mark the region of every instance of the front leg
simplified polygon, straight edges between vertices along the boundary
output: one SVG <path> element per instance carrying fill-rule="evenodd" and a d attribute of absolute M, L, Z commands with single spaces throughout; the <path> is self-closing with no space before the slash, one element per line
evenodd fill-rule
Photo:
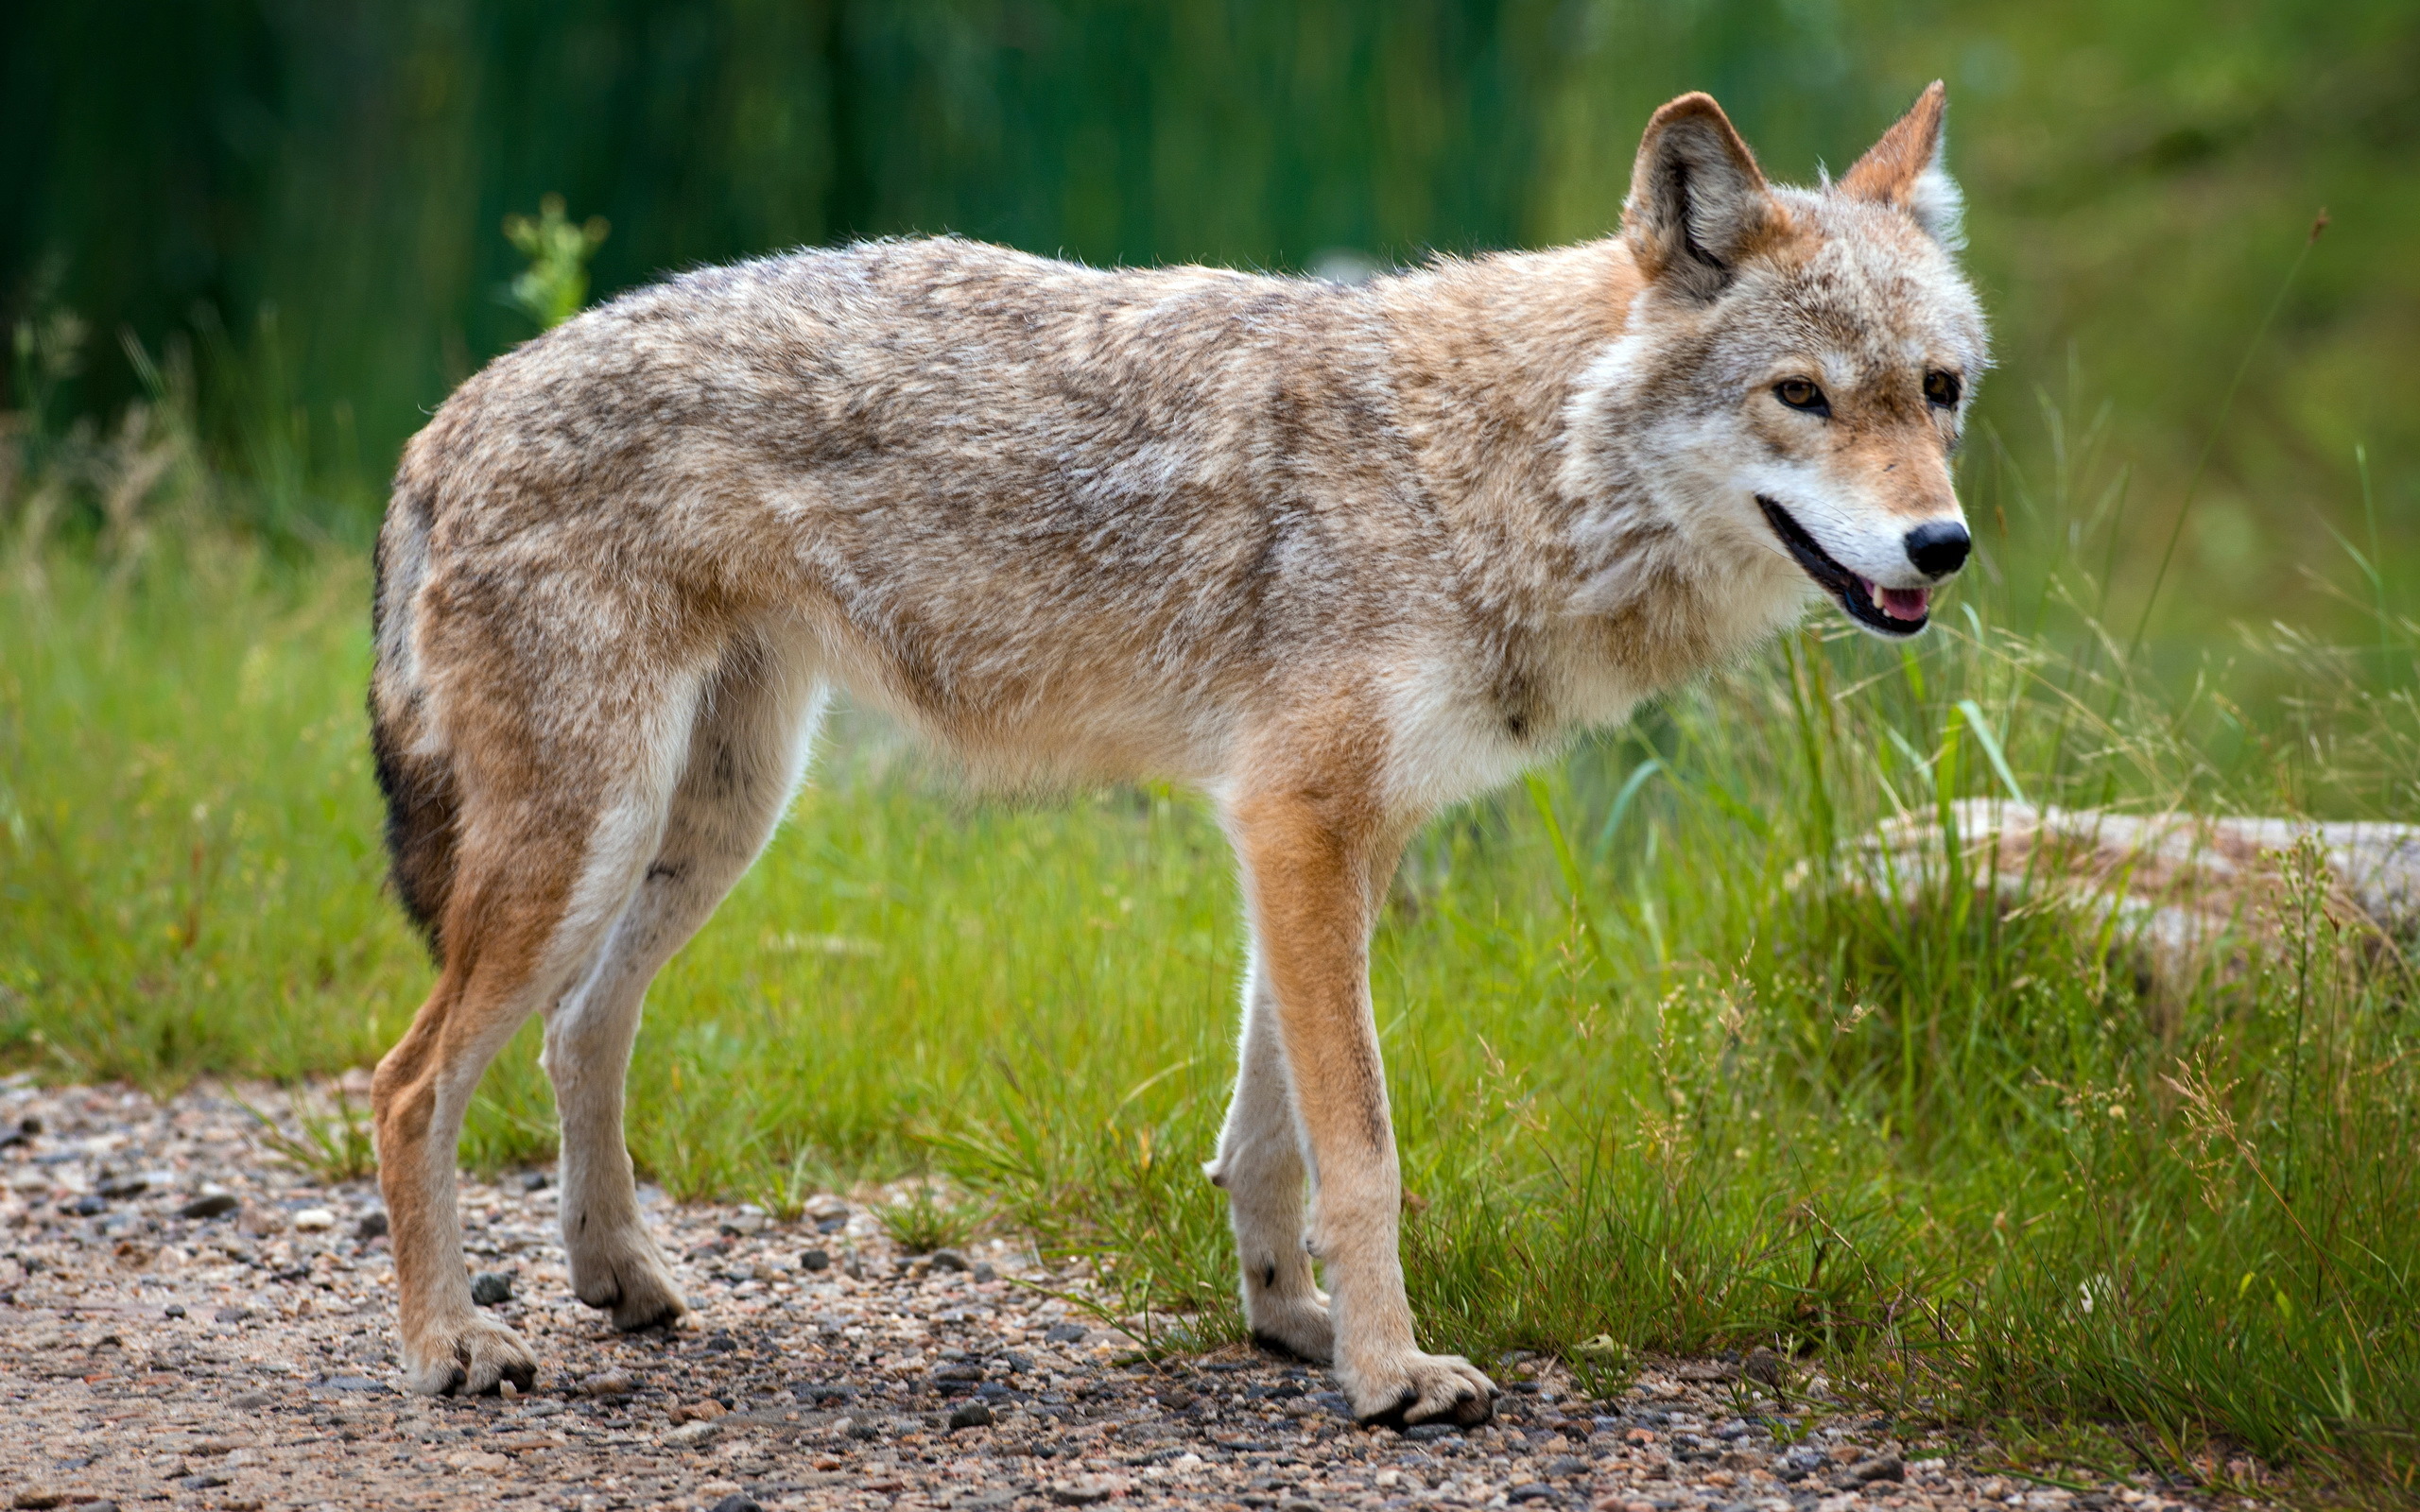
<path fill-rule="evenodd" d="M 1215 1159 L 1205 1172 L 1228 1195 L 1241 1277 L 1241 1294 L 1246 1321 L 1255 1340 L 1314 1363 L 1328 1364 L 1335 1353 L 1328 1296 L 1317 1288 L 1305 1241 L 1305 1169 L 1301 1130 L 1295 1115 L 1277 1012 L 1262 965 L 1255 955 L 1248 967 L 1236 1083 Z"/>
<path fill-rule="evenodd" d="M 1336 1371 L 1357 1419 L 1404 1425 L 1441 1418 L 1472 1425 L 1492 1417 L 1495 1387 L 1462 1357 L 1426 1355 L 1416 1346 L 1399 1256 L 1400 1175 L 1367 976 L 1367 941 L 1398 840 L 1389 827 L 1361 817 L 1368 810 L 1326 797 L 1276 792 L 1247 796 L 1232 805 L 1228 816 L 1246 877 L 1257 963 L 1275 1016 L 1294 1115 L 1312 1184 L 1311 1248 L 1327 1267 Z M 1238 1238 L 1244 1239 L 1244 1212 L 1237 1211 Z"/>

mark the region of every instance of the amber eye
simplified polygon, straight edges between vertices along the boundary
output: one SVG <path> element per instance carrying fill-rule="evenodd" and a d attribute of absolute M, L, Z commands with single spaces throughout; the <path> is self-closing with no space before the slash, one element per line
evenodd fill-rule
<path fill-rule="evenodd" d="M 1778 383 L 1772 391 L 1782 403 L 1795 409 L 1826 416 L 1830 413 L 1827 400 L 1819 387 L 1807 380 L 1793 377 Z"/>
<path fill-rule="evenodd" d="M 1944 407 L 1954 407 L 1959 402 L 1962 391 L 1962 385 L 1958 375 L 1943 370 L 1931 370 L 1925 376 L 1924 392 L 1929 403 Z"/>

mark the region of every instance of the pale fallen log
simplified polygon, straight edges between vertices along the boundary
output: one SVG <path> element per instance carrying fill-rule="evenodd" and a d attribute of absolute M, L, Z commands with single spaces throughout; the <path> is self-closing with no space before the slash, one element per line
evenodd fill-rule
<path fill-rule="evenodd" d="M 2180 991 L 2214 967 L 2228 975 L 2241 971 L 2255 951 L 2282 943 L 2290 933 L 2320 922 L 2366 944 L 2365 954 L 2397 955 L 2420 935 L 2420 825 L 2381 822 L 2330 822 L 2188 814 L 2136 815 L 1966 799 L 1949 806 L 1966 883 L 2008 913 L 2048 907 L 2073 910 L 2104 930 L 2111 958 L 2130 964 L 2143 988 L 2165 997 Z M 1893 818 L 1847 847 L 1841 880 L 1855 888 L 1919 906 L 1940 896 L 1949 865 L 1941 821 L 1931 816 Z"/>

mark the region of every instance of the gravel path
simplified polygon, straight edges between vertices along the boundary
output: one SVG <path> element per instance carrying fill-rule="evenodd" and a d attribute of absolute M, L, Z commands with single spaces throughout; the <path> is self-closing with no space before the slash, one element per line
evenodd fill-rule
<path fill-rule="evenodd" d="M 1934 1443 L 1899 1441 L 1882 1420 L 1777 1403 L 1720 1362 L 1651 1366 L 1618 1400 L 1585 1401 L 1552 1362 L 1515 1363 L 1496 1424 L 1467 1432 L 1359 1430 L 1320 1371 L 1237 1349 L 1149 1366 L 1126 1335 L 1035 1288 L 1080 1294 L 1081 1282 L 995 1243 L 921 1258 L 901 1254 L 864 1210 L 827 1195 L 792 1226 L 747 1210 L 652 1202 L 648 1211 L 698 1311 L 679 1332 L 616 1336 L 569 1296 L 554 1231 L 553 1190 L 538 1172 L 463 1189 L 467 1234 L 482 1290 L 540 1353 L 542 1376 L 532 1395 L 465 1401 L 413 1399 L 395 1387 L 391 1270 L 373 1183 L 327 1187 L 263 1154 L 252 1119 L 224 1094 L 199 1088 L 164 1106 L 119 1088 L 35 1089 L 0 1081 L 0 1493 L 14 1508 L 165 1503 L 179 1508 L 458 1506 L 1000 1508 L 1022 1512 L 1092 1504 L 1269 1508 L 1530 1505 L 1608 1512 L 1828 1512 L 1977 1505 L 2183 1512 L 2166 1494 L 2121 1484 L 2085 1494 L 1966 1470 Z"/>

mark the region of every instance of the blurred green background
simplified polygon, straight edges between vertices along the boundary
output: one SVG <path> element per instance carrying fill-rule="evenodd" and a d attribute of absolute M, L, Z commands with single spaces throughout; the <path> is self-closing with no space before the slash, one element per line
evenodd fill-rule
<path fill-rule="evenodd" d="M 0 13 L 0 292 L 11 325 L 72 312 L 87 335 L 78 360 L 20 348 L 8 405 L 47 428 L 111 415 L 140 390 L 119 332 L 161 354 L 192 341 L 216 460 L 251 485 L 227 504 L 271 529 L 366 536 L 399 443 L 456 382 L 534 328 L 499 295 L 522 263 L 499 225 L 551 192 L 613 227 L 594 265 L 598 297 L 684 266 L 807 244 L 945 230 L 1102 264 L 1194 260 L 1292 270 L 1342 251 L 1386 263 L 1605 234 L 1615 224 L 1639 128 L 1656 102 L 1690 87 L 1716 92 L 1778 178 L 1845 165 L 1932 77 L 1951 85 L 1953 164 L 1971 198 L 1972 264 L 1996 324 L 2003 369 L 1986 388 L 1969 496 L 2009 532 L 1990 565 L 2021 576 L 2093 507 L 2121 509 L 2108 595 L 2113 620 L 2131 626 L 2206 448 L 2154 630 L 2171 645 L 2275 617 L 2349 634 L 2377 606 L 2336 602 L 2311 577 L 2345 568 L 2323 521 L 2360 541 L 2362 446 L 2386 559 L 2420 558 L 2420 9 L 2406 1 L 2041 0 L 2019 8 L 1843 0 L 1403 0 L 1383 4 L 981 0 L 566 0 L 547 5 L 93 2 Z M 2323 206 L 2332 219 L 2256 351 L 2251 344 Z M 2090 496 L 2030 515 L 2010 501 L 2054 475 Z"/>

